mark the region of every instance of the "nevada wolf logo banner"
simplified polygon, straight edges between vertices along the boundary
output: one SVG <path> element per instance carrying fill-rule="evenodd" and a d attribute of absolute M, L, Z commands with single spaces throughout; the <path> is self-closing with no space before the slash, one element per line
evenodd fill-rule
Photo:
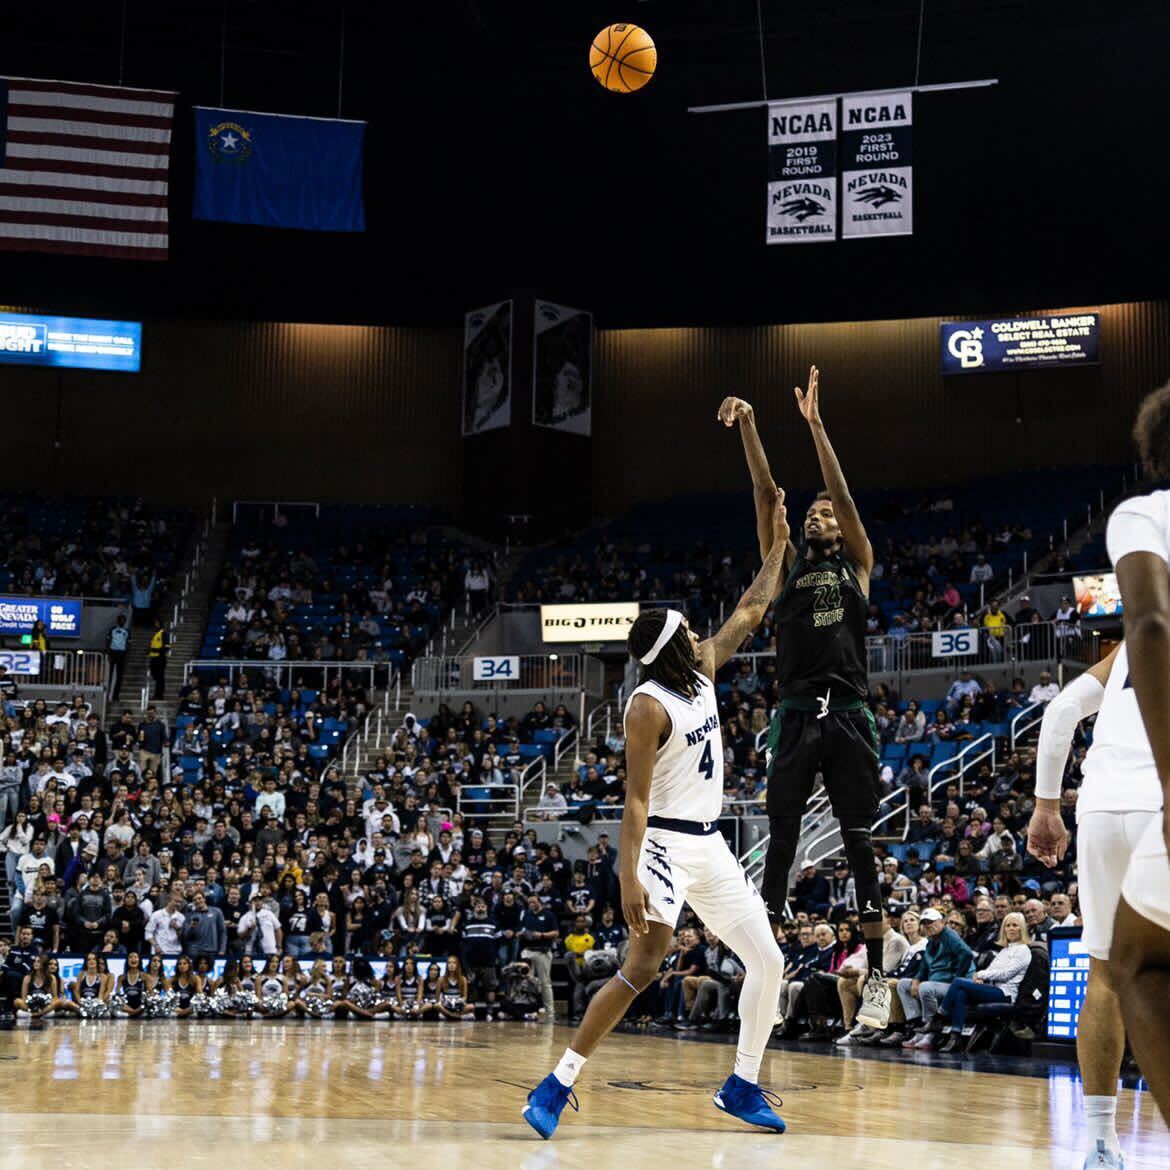
<path fill-rule="evenodd" d="M 768 123 L 769 175 L 766 222 L 766 243 L 771 244 L 829 241 L 837 239 L 837 101 L 830 99 L 821 101 L 771 103 L 767 108 Z"/>
<path fill-rule="evenodd" d="M 841 137 L 842 157 L 842 237 L 850 238 L 912 234 L 912 92 L 846 97 L 842 99 Z"/>

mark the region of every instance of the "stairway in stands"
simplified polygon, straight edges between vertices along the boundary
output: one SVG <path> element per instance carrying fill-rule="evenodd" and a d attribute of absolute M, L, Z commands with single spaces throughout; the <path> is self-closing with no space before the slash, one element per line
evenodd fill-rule
<path fill-rule="evenodd" d="M 228 523 L 208 524 L 205 535 L 196 543 L 187 559 L 176 572 L 172 591 L 160 603 L 160 611 L 169 625 L 177 604 L 179 608 L 179 621 L 170 630 L 170 651 L 166 675 L 166 699 L 155 699 L 149 675 L 148 650 L 152 631 L 143 628 L 135 629 L 127 656 L 125 681 L 122 688 L 121 702 L 112 707 L 116 712 L 127 706 L 136 711 L 140 708 L 143 690 L 150 687 L 151 699 L 168 726 L 173 727 L 185 663 L 197 657 L 206 623 L 212 595 L 219 576 L 231 527 Z"/>

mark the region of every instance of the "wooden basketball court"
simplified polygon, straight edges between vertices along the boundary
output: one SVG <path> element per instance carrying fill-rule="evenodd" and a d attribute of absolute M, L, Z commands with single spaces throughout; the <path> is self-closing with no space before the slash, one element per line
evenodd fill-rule
<path fill-rule="evenodd" d="M 570 1037 L 568 1028 L 506 1023 L 393 1025 L 324 1022 L 250 1023 L 124 1022 L 50 1022 L 43 1030 L 0 1032 L 0 1133 L 4 1134 L 2 1164 L 23 1170 L 123 1170 L 128 1164 L 168 1167 L 410 1166 L 496 1170 L 598 1167 L 745 1170 L 781 1165 L 888 1170 L 995 1167 L 999 1170 L 1081 1167 L 1079 1085 L 1070 1074 L 1021 1076 L 940 1066 L 917 1054 L 887 1062 L 838 1053 L 770 1052 L 764 1067 L 790 1129 L 783 1137 L 751 1131 L 714 1109 L 710 1096 L 729 1072 L 732 1046 L 616 1033 L 588 1066 L 578 1089 L 582 1112 L 567 1111 L 557 1136 L 545 1144 L 519 1118 L 526 1091 L 551 1069 Z M 1118 1121 L 1131 1170 L 1170 1164 L 1170 1138 L 1148 1093 L 1122 1092 Z"/>

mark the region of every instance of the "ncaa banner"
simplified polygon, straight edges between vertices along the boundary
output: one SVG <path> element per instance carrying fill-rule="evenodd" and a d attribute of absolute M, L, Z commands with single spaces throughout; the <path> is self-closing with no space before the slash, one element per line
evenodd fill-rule
<path fill-rule="evenodd" d="M 847 238 L 912 234 L 912 94 L 908 91 L 883 95 L 849 96 L 842 99 L 842 237 Z"/>
<path fill-rule="evenodd" d="M 509 426 L 511 422 L 511 394 L 512 304 L 510 300 L 469 312 L 465 316 L 462 435 L 466 437 Z"/>
<path fill-rule="evenodd" d="M 586 436 L 591 435 L 591 363 L 593 328 L 592 315 L 586 311 L 538 300 L 534 304 L 533 399 L 533 425 Z"/>
<path fill-rule="evenodd" d="M 823 101 L 770 103 L 768 109 L 769 181 L 768 185 L 766 243 L 771 244 L 829 241 L 837 239 L 837 104 L 835 98 Z"/>

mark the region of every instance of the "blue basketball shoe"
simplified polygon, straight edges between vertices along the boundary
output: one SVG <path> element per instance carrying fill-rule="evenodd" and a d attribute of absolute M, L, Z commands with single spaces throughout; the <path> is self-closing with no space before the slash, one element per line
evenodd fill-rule
<path fill-rule="evenodd" d="M 713 1098 L 714 1104 L 723 1111 L 748 1123 L 781 1133 L 785 1132 L 786 1125 L 771 1106 L 783 1104 L 779 1098 L 754 1084 L 732 1074 Z"/>
<path fill-rule="evenodd" d="M 579 1108 L 577 1099 L 572 1089 L 563 1085 L 554 1074 L 549 1074 L 528 1096 L 528 1103 L 521 1114 L 529 1124 L 545 1141 L 551 1138 L 558 1125 L 560 1116 L 567 1102 L 577 1112 Z"/>

